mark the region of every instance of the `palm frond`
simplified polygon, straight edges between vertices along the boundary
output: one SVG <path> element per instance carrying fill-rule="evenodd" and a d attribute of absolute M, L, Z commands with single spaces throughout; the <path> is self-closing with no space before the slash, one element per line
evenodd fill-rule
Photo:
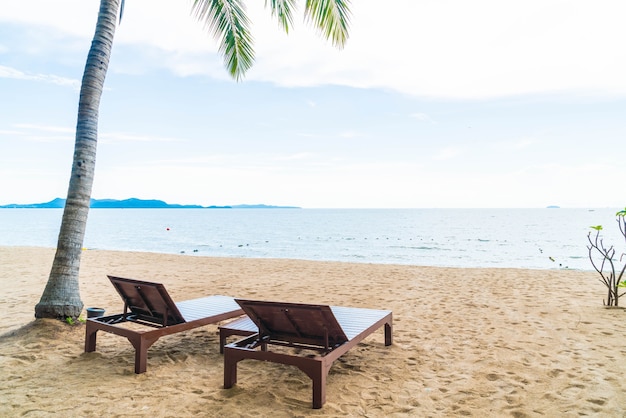
<path fill-rule="evenodd" d="M 196 18 L 207 26 L 219 43 L 219 51 L 224 57 L 224 63 L 231 76 L 239 80 L 252 65 L 254 61 L 253 41 L 249 29 L 250 24 L 245 12 L 242 0 L 194 0 L 192 11 Z"/>
<path fill-rule="evenodd" d="M 122 19 L 124 11 L 125 1 L 126 0 L 121 0 L 120 10 L 119 19 L 119 23 L 121 24 Z"/>
<path fill-rule="evenodd" d="M 350 16 L 349 5 L 349 0 L 306 0 L 305 17 L 317 27 L 327 39 L 331 40 L 334 45 L 340 48 L 344 46 L 348 38 L 348 29 Z"/>
<path fill-rule="evenodd" d="M 295 7 L 295 0 L 269 0 L 271 7 L 272 16 L 276 16 L 279 22 L 287 34 L 289 31 L 289 27 L 293 22 L 292 11 Z M 265 5 L 267 8 L 268 0 L 266 0 Z"/>

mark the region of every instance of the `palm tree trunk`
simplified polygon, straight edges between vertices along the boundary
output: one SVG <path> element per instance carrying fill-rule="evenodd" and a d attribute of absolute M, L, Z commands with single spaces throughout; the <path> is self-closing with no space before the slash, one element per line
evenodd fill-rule
<path fill-rule="evenodd" d="M 109 62 L 120 6 L 120 0 L 101 0 L 95 34 L 89 51 L 81 85 L 72 170 L 68 190 L 55 256 L 47 284 L 39 302 L 35 308 L 35 318 L 78 318 L 83 308 L 79 290 L 79 268 L 91 197 L 95 168 L 99 106 Z"/>

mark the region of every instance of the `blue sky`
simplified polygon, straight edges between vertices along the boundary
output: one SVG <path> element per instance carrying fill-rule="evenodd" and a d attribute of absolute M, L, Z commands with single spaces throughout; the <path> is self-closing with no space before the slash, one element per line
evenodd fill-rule
<path fill-rule="evenodd" d="M 626 7 L 622 0 L 531 0 L 522 2 L 441 0 L 399 0 L 382 3 L 372 0 L 354 1 L 350 41 L 343 50 L 336 50 L 302 19 L 302 1 L 291 33 L 285 36 L 260 1 L 247 3 L 255 40 L 256 64 L 240 83 L 230 79 L 217 52 L 217 43 L 190 14 L 191 1 L 127 0 L 123 22 L 118 28 L 101 106 L 94 198 L 157 198 L 172 203 L 211 205 L 267 203 L 311 208 L 442 207 L 625 207 L 624 179 L 626 175 L 623 146 L 626 135 L 626 27 L 622 22 Z M 66 195 L 72 157 L 80 80 L 96 22 L 99 0 L 22 0 L 0 10 L 0 204 L 41 202 Z"/>

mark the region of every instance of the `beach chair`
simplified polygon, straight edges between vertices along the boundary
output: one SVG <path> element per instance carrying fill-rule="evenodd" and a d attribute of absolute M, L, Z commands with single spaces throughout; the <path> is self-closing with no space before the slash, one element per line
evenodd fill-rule
<path fill-rule="evenodd" d="M 235 321 L 233 326 L 227 324 L 221 327 L 228 335 L 234 335 L 239 327 L 245 336 L 251 330 L 246 321 L 253 322 L 257 328 L 257 332 L 242 339 L 224 346 L 224 389 L 230 388 L 237 383 L 237 365 L 240 360 L 252 359 L 296 366 L 312 380 L 312 405 L 314 409 L 321 408 L 325 402 L 326 394 L 326 378 L 334 361 L 380 327 L 384 326 L 385 346 L 392 345 L 392 311 L 317 305 L 260 301 L 235 299 L 249 318 Z"/>
<path fill-rule="evenodd" d="M 108 276 L 111 282 L 124 302 L 124 313 L 86 319 L 85 352 L 92 352 L 96 350 L 96 337 L 99 330 L 126 337 L 135 349 L 135 373 L 139 374 L 145 372 L 147 368 L 147 351 L 160 337 L 188 330 L 243 315 L 243 311 L 232 297 L 216 295 L 174 303 L 163 284 L 117 277 Z"/>

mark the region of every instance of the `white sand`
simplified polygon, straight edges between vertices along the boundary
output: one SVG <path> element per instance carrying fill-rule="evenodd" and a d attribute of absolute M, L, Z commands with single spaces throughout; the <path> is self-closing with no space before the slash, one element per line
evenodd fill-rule
<path fill-rule="evenodd" d="M 0 303 L 4 319 L 0 324 L 0 416 L 134 417 L 239 416 L 301 417 L 305 416 L 432 417 L 468 416 L 481 417 L 626 417 L 626 346 L 624 336 L 625 310 L 602 307 L 605 290 L 592 272 L 503 269 L 463 269 L 258 259 L 234 259 L 103 251 L 84 251 L 81 272 L 81 293 L 84 305 L 104 307 L 108 314 L 119 313 L 124 306 L 105 274 L 162 282 L 177 301 L 214 294 L 250 298 L 350 306 L 392 310 L 394 314 L 394 346 L 384 347 L 382 330 L 373 334 L 335 363 L 328 377 L 326 405 L 320 410 L 311 410 L 311 381 L 296 368 L 251 361 L 240 363 L 237 387 L 223 390 L 223 372 L 216 325 L 162 338 L 149 350 L 147 373 L 134 375 L 134 350 L 125 338 L 99 332 L 97 352 L 84 354 L 84 325 L 69 326 L 55 320 L 33 320 L 34 307 L 44 289 L 54 253 L 52 249 L 0 247 Z"/>

